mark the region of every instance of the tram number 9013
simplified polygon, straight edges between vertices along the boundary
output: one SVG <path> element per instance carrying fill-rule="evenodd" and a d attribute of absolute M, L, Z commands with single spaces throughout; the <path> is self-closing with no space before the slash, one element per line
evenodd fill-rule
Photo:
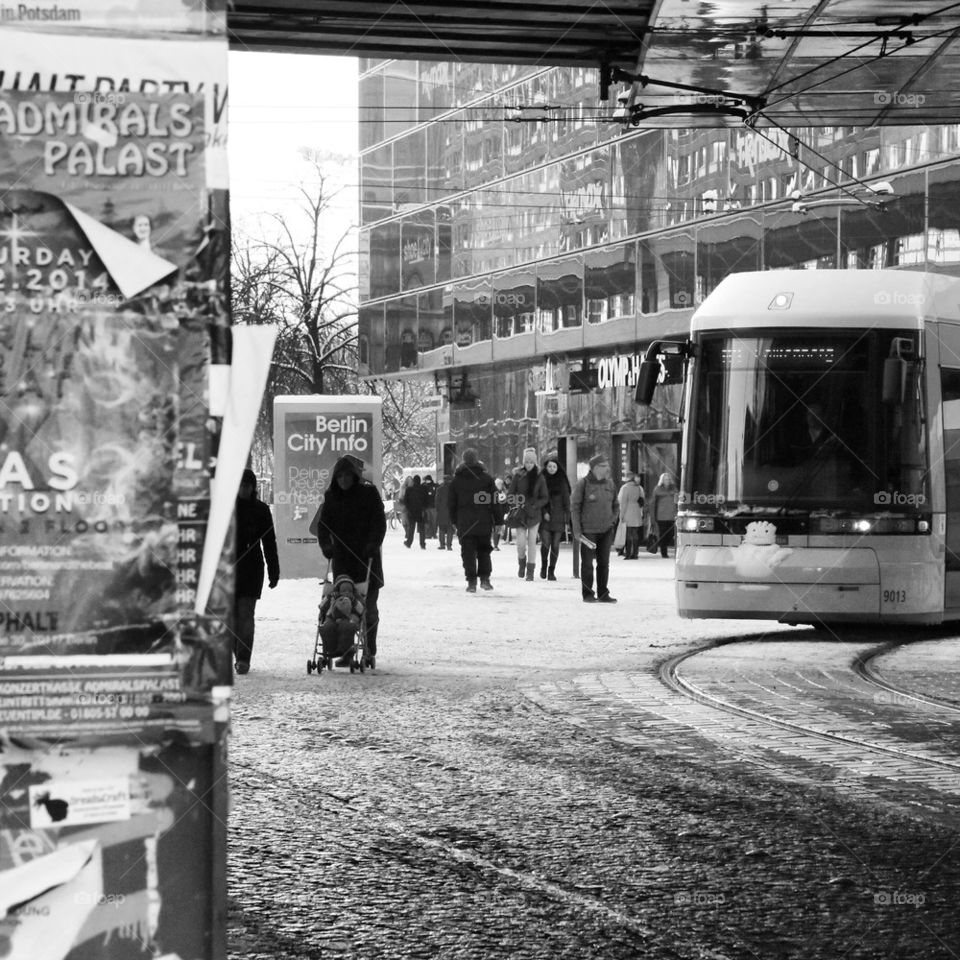
<path fill-rule="evenodd" d="M 907 592 L 904 590 L 887 589 L 882 591 L 882 599 L 884 603 L 897 604 L 905 603 L 907 600 Z"/>

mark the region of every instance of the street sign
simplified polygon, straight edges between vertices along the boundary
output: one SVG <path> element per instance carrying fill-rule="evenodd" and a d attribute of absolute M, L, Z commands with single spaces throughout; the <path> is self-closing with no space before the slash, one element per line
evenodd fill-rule
<path fill-rule="evenodd" d="M 432 395 L 424 398 L 421 402 L 422 409 L 427 410 L 438 410 L 442 409 L 443 403 L 443 399 L 442 395 Z"/>

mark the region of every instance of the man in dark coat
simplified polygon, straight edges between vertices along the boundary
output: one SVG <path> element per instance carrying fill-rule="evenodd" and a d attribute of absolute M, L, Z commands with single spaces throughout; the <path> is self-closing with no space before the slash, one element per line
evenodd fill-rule
<path fill-rule="evenodd" d="M 372 667 L 376 653 L 379 618 L 377 599 L 384 582 L 381 548 L 386 532 L 386 520 L 383 502 L 375 485 L 363 479 L 363 461 L 348 454 L 337 461 L 318 516 L 316 533 L 322 554 L 332 561 L 334 579 L 345 574 L 358 583 L 365 582 L 369 563 L 370 577 L 366 595 L 367 653 Z"/>
<path fill-rule="evenodd" d="M 436 515 L 440 550 L 452 550 L 452 542 L 454 531 L 454 526 L 450 511 L 450 492 L 452 481 L 450 474 L 445 474 L 441 483 L 437 488 L 436 497 Z"/>
<path fill-rule="evenodd" d="M 449 508 L 451 517 L 457 529 L 468 592 L 476 593 L 478 577 L 483 590 L 493 590 L 490 580 L 492 572 L 491 554 L 492 550 L 491 534 L 494 524 L 494 510 L 495 490 L 494 481 L 479 461 L 476 450 L 469 448 L 464 451 L 462 463 L 455 472 L 449 495 Z"/>
<path fill-rule="evenodd" d="M 236 549 L 234 615 L 234 652 L 237 674 L 245 674 L 249 671 L 254 641 L 256 603 L 261 596 L 264 579 L 264 553 L 271 590 L 276 586 L 280 576 L 276 539 L 271 512 L 268 506 L 257 498 L 256 477 L 252 470 L 246 469 L 243 473 L 236 503 Z"/>
<path fill-rule="evenodd" d="M 404 506 L 406 510 L 409 524 L 404 545 L 410 549 L 415 532 L 418 534 L 421 548 L 426 550 L 425 535 L 425 515 L 426 501 L 425 492 L 419 475 L 414 475 L 411 484 L 407 489 L 404 495 Z"/>
<path fill-rule="evenodd" d="M 424 502 L 424 526 L 426 539 L 433 539 L 437 531 L 437 521 L 436 498 L 437 487 L 431 475 L 427 475 L 423 480 L 422 487 Z"/>

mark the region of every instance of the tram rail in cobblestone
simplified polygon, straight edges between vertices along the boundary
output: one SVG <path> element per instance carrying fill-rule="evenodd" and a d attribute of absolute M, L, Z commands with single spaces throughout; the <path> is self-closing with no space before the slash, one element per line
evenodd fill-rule
<path fill-rule="evenodd" d="M 873 665 L 877 659 L 917 641 L 889 641 L 866 654 L 859 655 L 853 660 L 852 669 L 861 679 L 883 690 L 896 698 L 900 702 L 913 701 L 941 708 L 956 713 L 960 713 L 960 705 L 941 698 L 900 687 L 879 675 Z"/>
<path fill-rule="evenodd" d="M 960 772 L 960 762 L 919 755 L 910 751 L 860 738 L 819 730 L 809 726 L 726 701 L 703 690 L 690 680 L 681 676 L 680 670 L 682 663 L 737 641 L 727 641 L 719 644 L 715 642 L 676 655 L 662 662 L 658 667 L 659 678 L 666 687 L 698 703 L 712 707 L 721 712 L 746 718 L 794 733 L 836 744 L 851 746 L 918 764 L 926 768 L 930 767 Z M 955 705 L 904 690 L 874 676 L 868 665 L 872 659 L 900 644 L 885 642 L 876 651 L 857 658 L 851 665 L 853 672 L 869 683 L 906 700 L 913 700 L 927 705 L 959 712 Z"/>

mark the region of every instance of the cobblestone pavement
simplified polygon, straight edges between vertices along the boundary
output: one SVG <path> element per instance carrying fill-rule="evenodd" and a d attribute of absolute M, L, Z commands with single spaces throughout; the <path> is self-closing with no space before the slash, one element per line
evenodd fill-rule
<path fill-rule="evenodd" d="M 655 671 L 659 661 L 710 640 L 750 634 L 755 640 L 719 648 L 680 665 L 687 678 L 752 707 L 777 701 L 792 716 L 836 725 L 956 759 L 956 725 L 939 741 L 926 714 L 912 714 L 909 705 L 876 701 L 903 719 L 899 726 L 870 727 L 867 688 L 847 668 L 851 654 L 870 643 L 819 643 L 812 632 L 772 626 L 761 644 L 757 624 L 681 622 L 672 612 L 671 565 L 657 558 L 614 566 L 615 608 L 584 607 L 569 576 L 557 583 L 518 581 L 513 552 L 495 554 L 495 593 L 465 597 L 454 553 L 404 551 L 395 537 L 388 543 L 379 664 L 376 674 L 306 676 L 317 598 L 314 583 L 285 582 L 258 607 L 258 637 L 252 674 L 237 680 L 231 748 L 230 957 L 483 958 L 847 958 L 957 958 L 958 820 L 950 820 L 949 789 L 858 771 L 853 755 L 818 756 L 805 744 L 770 743 L 768 732 L 662 687 Z M 885 677 L 903 675 L 899 650 L 877 662 Z M 957 667 L 945 660 L 932 671 L 942 678 Z M 815 683 L 797 684 L 797 671 Z"/>

